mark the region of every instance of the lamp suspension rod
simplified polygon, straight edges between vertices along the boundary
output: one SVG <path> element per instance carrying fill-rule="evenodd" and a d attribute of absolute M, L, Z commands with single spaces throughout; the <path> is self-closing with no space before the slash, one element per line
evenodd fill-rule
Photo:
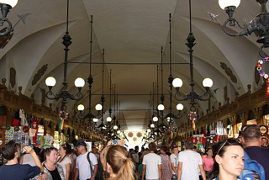
<path fill-rule="evenodd" d="M 91 14 L 91 22 L 90 20 L 91 25 L 91 29 L 90 42 L 90 63 L 89 61 L 90 66 L 90 70 L 89 74 L 90 73 L 88 78 L 89 90 L 89 115 L 91 112 L 92 92 L 92 88 L 93 78 L 91 73 L 92 65 L 92 34 L 93 28 L 92 23 L 93 25 L 93 17 Z"/>
<path fill-rule="evenodd" d="M 114 84 L 114 116 L 116 119 L 116 92 L 115 94 L 116 90 L 116 84 Z"/>
<path fill-rule="evenodd" d="M 189 0 L 189 8 L 190 24 L 190 31 L 189 35 L 187 39 L 188 41 L 187 46 L 189 47 L 189 51 L 188 49 L 190 56 L 190 70 L 191 82 L 192 92 L 194 92 L 194 87 L 193 72 L 193 51 L 192 49 L 195 44 L 194 43 L 195 39 L 192 32 L 192 18 L 191 13 L 192 15 L 191 10 L 191 0 Z"/>
<path fill-rule="evenodd" d="M 112 84 L 111 86 L 112 82 L 111 84 L 112 80 L 112 76 L 111 78 L 112 72 L 111 68 L 110 70 L 110 95 L 109 93 L 110 98 L 110 102 L 109 115 L 111 117 L 112 110 L 111 107 L 111 96 L 112 98 L 111 92 L 111 88 Z"/>
<path fill-rule="evenodd" d="M 159 95 L 158 97 L 159 93 L 159 75 L 158 74 L 159 70 L 159 66 L 157 64 L 157 95 L 156 93 L 157 97 L 156 100 L 157 98 L 156 105 L 157 103 L 156 108 L 158 107 L 158 101 Z M 159 112 L 159 111 L 158 110 L 158 112 Z"/>
<path fill-rule="evenodd" d="M 163 60 L 163 46 L 161 46 L 161 84 L 162 88 L 161 86 L 162 90 L 162 97 L 163 95 L 163 64 L 162 66 Z M 161 102 L 162 100 L 162 104 L 164 100 L 162 98 Z"/>
<path fill-rule="evenodd" d="M 67 0 L 67 11 L 66 26 L 66 33 L 64 37 L 63 36 L 63 40 L 62 44 L 63 43 L 65 47 L 64 51 L 65 50 L 64 68 L 64 79 L 62 84 L 64 85 L 64 90 L 68 89 L 67 88 L 66 75 L 67 77 L 67 63 L 68 57 L 69 45 L 71 45 L 72 41 L 71 43 L 71 38 L 68 31 L 69 14 L 69 0 Z"/>
<path fill-rule="evenodd" d="M 104 104 L 105 100 L 104 95 L 104 63 L 102 66 L 102 94 L 101 98 L 102 108 L 102 120 L 101 118 L 103 124 L 104 109 Z M 105 54 L 105 50 L 103 48 L 103 63 L 105 60 L 104 61 L 105 57 L 104 59 Z"/>
<path fill-rule="evenodd" d="M 91 62 L 93 63 L 85 62 L 74 62 L 70 61 L 67 63 L 74 64 L 88 64 L 92 65 L 90 64 L 98 65 L 102 64 L 111 65 L 161 65 L 161 63 L 131 63 L 123 62 L 122 63 L 110 62 L 112 63 L 108 62 L 103 63 L 101 62 Z M 171 64 L 175 65 L 188 65 L 191 63 L 178 63 L 177 64 L 176 62 Z M 170 63 L 163 63 L 163 65 L 170 65 Z"/>
<path fill-rule="evenodd" d="M 93 65 L 92 60 L 92 40 L 93 34 L 92 36 L 93 26 L 93 15 L 91 15 L 91 22 L 90 20 L 91 26 L 90 41 L 90 77 L 92 74 L 91 75 L 92 68 L 92 63 Z"/>
<path fill-rule="evenodd" d="M 172 44 L 171 37 L 172 39 L 171 34 L 171 12 L 169 15 L 169 21 L 170 35 L 170 43 L 169 41 L 170 47 L 170 76 L 172 73 L 172 65 L 171 67 L 172 61 Z"/>
<path fill-rule="evenodd" d="M 170 47 L 170 75 L 168 79 L 170 86 L 169 85 L 170 89 L 170 93 L 169 98 L 170 102 L 169 106 L 170 104 L 169 110 L 170 108 L 170 113 L 172 113 L 172 89 L 173 91 L 172 84 L 173 79 L 172 72 L 172 39 L 171 24 L 171 12 L 169 15 L 169 23 L 170 39 L 170 43 L 169 41 Z"/>
<path fill-rule="evenodd" d="M 153 83 L 153 94 L 152 95 L 153 99 L 152 108 L 153 112 L 152 112 L 154 116 L 154 81 Z"/>

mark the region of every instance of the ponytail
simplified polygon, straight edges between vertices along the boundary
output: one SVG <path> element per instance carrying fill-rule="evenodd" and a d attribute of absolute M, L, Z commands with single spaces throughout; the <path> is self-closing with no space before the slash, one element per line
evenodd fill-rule
<path fill-rule="evenodd" d="M 118 145 L 113 145 L 108 148 L 107 153 L 105 157 L 107 163 L 111 166 L 112 170 L 115 175 L 114 177 L 110 177 L 106 180 L 127 180 L 125 179 L 131 180 L 135 180 L 134 173 L 134 169 L 135 167 L 133 162 L 130 157 L 129 159 L 128 157 L 128 153 L 126 149 L 122 146 Z"/>
<path fill-rule="evenodd" d="M 127 180 L 125 179 L 131 180 L 135 180 L 134 173 L 134 166 L 135 168 L 133 161 L 132 162 L 131 158 L 127 158 L 123 163 L 123 164 L 114 178 L 108 178 L 108 180 Z"/>

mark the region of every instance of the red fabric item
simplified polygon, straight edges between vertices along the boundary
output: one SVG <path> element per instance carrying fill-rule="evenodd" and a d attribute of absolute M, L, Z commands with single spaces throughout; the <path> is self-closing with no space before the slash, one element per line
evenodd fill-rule
<path fill-rule="evenodd" d="M 21 122 L 17 119 L 13 119 L 12 124 L 12 126 L 19 126 L 19 122 Z"/>
<path fill-rule="evenodd" d="M 215 142 L 219 142 L 220 138 L 220 136 L 219 135 L 215 135 L 213 141 Z"/>
<path fill-rule="evenodd" d="M 204 147 L 206 140 L 206 138 L 204 137 L 200 137 L 199 140 L 202 144 Z"/>
<path fill-rule="evenodd" d="M 196 138 L 192 137 L 191 138 L 191 142 L 192 140 L 193 144 L 197 144 L 197 138 L 195 137 Z"/>

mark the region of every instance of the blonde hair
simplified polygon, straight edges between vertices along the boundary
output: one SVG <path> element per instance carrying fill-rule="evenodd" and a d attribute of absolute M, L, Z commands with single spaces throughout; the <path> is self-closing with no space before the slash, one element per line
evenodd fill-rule
<path fill-rule="evenodd" d="M 112 170 L 115 175 L 116 176 L 107 178 L 107 180 L 135 180 L 134 173 L 134 168 L 135 168 L 134 164 L 131 159 L 132 158 L 128 158 L 128 153 L 126 149 L 122 146 L 118 145 L 112 145 L 108 147 L 107 151 L 104 156 L 105 159 L 107 163 L 111 166 Z"/>

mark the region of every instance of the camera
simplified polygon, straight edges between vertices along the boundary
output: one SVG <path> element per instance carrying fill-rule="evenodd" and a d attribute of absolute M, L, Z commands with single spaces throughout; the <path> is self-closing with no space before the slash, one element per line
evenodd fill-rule
<path fill-rule="evenodd" d="M 112 143 L 113 145 L 117 145 L 118 144 L 118 140 L 113 140 Z"/>

